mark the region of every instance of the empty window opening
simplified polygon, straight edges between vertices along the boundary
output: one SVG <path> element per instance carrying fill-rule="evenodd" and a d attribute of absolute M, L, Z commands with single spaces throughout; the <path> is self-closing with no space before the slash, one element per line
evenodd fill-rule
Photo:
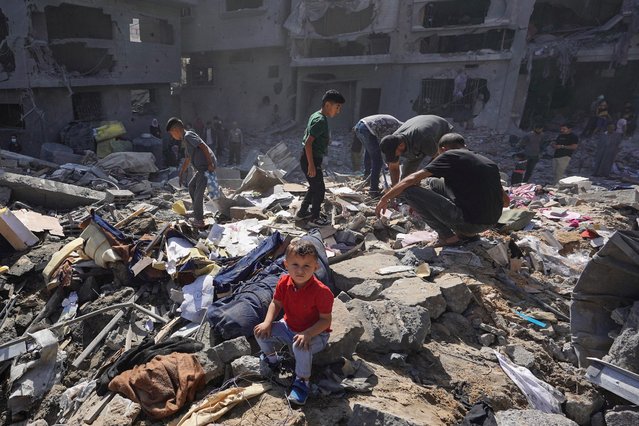
<path fill-rule="evenodd" d="M 571 2 L 564 2 L 564 6 L 557 2 L 541 1 L 536 1 L 530 21 L 529 28 L 529 33 L 534 36 L 537 33 L 542 33 L 563 32 L 586 26 L 597 26 L 601 25 L 615 15 L 619 13 L 623 0 L 609 0 L 605 1 Z"/>
<path fill-rule="evenodd" d="M 226 11 L 229 12 L 234 11 L 238 11 L 244 9 L 258 9 L 263 7 L 263 0 L 225 0 Z"/>
<path fill-rule="evenodd" d="M 132 22 L 129 24 L 130 36 L 130 42 L 144 42 L 164 44 L 174 44 L 174 40 L 173 27 L 169 24 L 167 20 L 148 17 L 142 17 L 138 18 L 132 18 Z"/>
<path fill-rule="evenodd" d="M 147 114 L 152 113 L 156 102 L 155 95 L 155 91 L 147 89 L 135 89 L 130 91 L 131 97 L 131 109 L 133 114 Z"/>
<path fill-rule="evenodd" d="M 182 7 L 180 12 L 180 16 L 183 18 L 192 16 L 192 11 L 190 7 Z"/>
<path fill-rule="evenodd" d="M 446 1 L 427 3 L 422 10 L 423 17 L 422 24 L 425 28 L 466 25 L 475 25 L 483 23 L 490 6 L 490 0 L 451 0 Z"/>
<path fill-rule="evenodd" d="M 311 22 L 316 32 L 321 35 L 326 36 L 352 33 L 361 31 L 369 27 L 372 23 L 374 19 L 374 14 L 375 6 L 373 1 L 368 7 L 358 12 L 352 12 L 345 8 L 338 6 L 329 7 L 325 14 L 317 20 Z"/>
<path fill-rule="evenodd" d="M 268 78 L 279 78 L 279 66 L 277 65 L 273 65 L 268 67 L 268 75 L 267 73 Z"/>
<path fill-rule="evenodd" d="M 229 64 L 246 63 L 250 63 L 255 61 L 251 52 L 247 50 L 243 50 L 245 51 L 239 51 L 231 53 L 229 57 Z"/>
<path fill-rule="evenodd" d="M 74 43 L 57 44 L 53 44 L 49 46 L 56 62 L 61 65 L 69 72 L 77 72 L 84 76 L 95 75 L 101 73 L 107 73 L 111 71 L 115 63 L 113 57 L 106 48 L 95 48 L 87 47 L 86 43 L 72 42 Z"/>
<path fill-rule="evenodd" d="M 471 115 L 476 102 L 483 102 L 484 104 L 488 101 L 490 94 L 487 88 L 487 80 L 467 78 L 463 87 L 455 88 L 455 79 L 422 79 L 421 91 L 417 104 L 414 109 L 420 114 L 434 114 L 442 116 L 462 117 Z M 466 121 L 457 119 L 455 121 Z M 456 89 L 460 92 L 455 93 Z"/>
<path fill-rule="evenodd" d="M 465 34 L 446 36 L 435 35 L 422 39 L 420 45 L 420 53 L 448 53 L 474 51 L 484 49 L 491 49 L 497 51 L 509 50 L 514 39 L 515 31 L 508 29 L 492 30 L 478 34 Z"/>
<path fill-rule="evenodd" d="M 204 67 L 192 66 L 191 68 L 190 77 L 190 84 L 199 85 L 207 85 L 211 86 L 215 84 L 214 77 L 214 67 Z"/>
<path fill-rule="evenodd" d="M 25 127 L 24 122 L 22 117 L 23 111 L 22 105 L 20 104 L 0 103 L 0 128 L 11 129 L 20 129 Z"/>
<path fill-rule="evenodd" d="M 113 31 L 111 17 L 100 9 L 63 3 L 59 7 L 51 6 L 45 7 L 47 32 L 49 40 L 73 38 L 113 39 Z"/>
<path fill-rule="evenodd" d="M 8 19 L 3 13 L 0 8 L 0 73 L 4 72 L 8 74 L 15 70 L 15 57 L 13 51 L 9 47 L 8 43 L 6 43 L 6 39 L 9 33 Z M 0 79 L 2 79 L 1 75 Z"/>
<path fill-rule="evenodd" d="M 78 121 L 97 121 L 103 119 L 101 92 L 77 92 L 72 95 L 72 103 L 74 115 L 74 119 Z"/>

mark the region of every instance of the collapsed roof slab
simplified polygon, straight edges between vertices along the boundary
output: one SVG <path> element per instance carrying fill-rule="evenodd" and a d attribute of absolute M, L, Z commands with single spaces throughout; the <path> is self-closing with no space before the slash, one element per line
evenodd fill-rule
<path fill-rule="evenodd" d="M 67 210 L 94 203 L 105 199 L 105 193 L 86 188 L 46 179 L 13 173 L 5 172 L 0 175 L 0 187 L 9 187 L 12 191 L 12 198 L 23 202 L 33 206 L 40 206 L 51 209 L 60 210 Z"/>

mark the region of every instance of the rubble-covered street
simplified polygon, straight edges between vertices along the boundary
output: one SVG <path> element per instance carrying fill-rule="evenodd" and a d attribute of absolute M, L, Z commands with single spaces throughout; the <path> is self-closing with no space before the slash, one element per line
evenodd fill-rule
<path fill-rule="evenodd" d="M 325 256 L 319 274 L 336 294 L 329 347 L 317 355 L 313 366 L 313 398 L 302 410 L 290 407 L 284 397 L 291 380 L 290 370 L 285 369 L 265 380 L 260 371 L 252 328 L 262 318 L 281 269 L 282 245 L 310 230 L 293 217 L 304 189 L 286 143 L 260 147 L 261 154 L 245 160 L 248 169 L 218 169 L 224 198 L 206 203 L 206 230 L 193 229 L 186 219 L 190 213 L 190 197 L 169 178 L 170 170 L 158 170 L 148 157 L 124 154 L 98 161 L 87 159 L 83 164 L 47 165 L 25 157 L 0 175 L 6 208 L 2 211 L 1 313 L 2 423 L 19 424 L 458 424 L 475 404 L 484 402 L 495 410 L 499 424 L 633 425 L 639 415 L 637 402 L 639 296 L 632 285 L 638 244 L 639 191 L 615 177 L 609 180 L 568 177 L 556 187 L 531 184 L 510 188 L 511 207 L 504 210 L 499 226 L 458 247 L 428 248 L 435 237 L 410 210 L 396 206 L 379 220 L 374 213 L 375 201 L 367 198 L 361 174 L 349 174 L 338 140 L 327 168 L 328 194 L 325 209 L 332 224 L 318 230 Z M 467 132 L 470 148 L 494 157 L 506 170 L 511 150 L 506 137 L 482 128 Z M 630 160 L 637 153 L 635 140 L 628 140 L 619 168 L 635 165 Z M 603 366 L 623 369 L 625 389 L 618 376 L 608 376 Z M 597 368 L 585 369 L 586 357 L 601 359 Z M 542 183 L 548 170 L 543 161 L 537 166 Z M 284 142 L 294 143 L 293 137 L 280 136 Z M 610 386 L 610 377 L 617 377 L 617 386 Z"/>

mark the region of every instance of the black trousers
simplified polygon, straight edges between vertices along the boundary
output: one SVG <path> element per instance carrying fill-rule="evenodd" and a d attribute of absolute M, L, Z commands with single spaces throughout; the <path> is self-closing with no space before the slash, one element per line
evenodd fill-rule
<path fill-rule="evenodd" d="M 309 184 L 309 188 L 303 199 L 301 206 L 300 211 L 308 211 L 309 207 L 312 218 L 318 218 L 320 215 L 321 205 L 324 200 L 325 194 L 325 186 L 322 169 L 321 165 L 322 165 L 323 158 L 314 157 L 313 159 L 316 170 L 316 174 L 313 178 L 308 175 L 308 161 L 304 152 L 303 151 L 300 161 L 301 168 Z"/>

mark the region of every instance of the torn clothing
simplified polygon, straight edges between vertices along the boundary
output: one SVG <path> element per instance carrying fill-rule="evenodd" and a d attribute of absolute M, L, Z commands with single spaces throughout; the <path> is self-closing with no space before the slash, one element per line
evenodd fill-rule
<path fill-rule="evenodd" d="M 196 353 L 205 346 L 201 343 L 191 339 L 185 339 L 180 337 L 170 338 L 162 342 L 156 344 L 153 338 L 147 337 L 136 347 L 122 354 L 118 360 L 101 375 L 98 381 L 97 393 L 100 397 L 107 393 L 109 384 L 112 379 L 121 373 L 131 369 L 138 365 L 146 363 L 158 355 L 167 355 L 175 352 L 188 353 Z"/>
<path fill-rule="evenodd" d="M 121 393 L 133 401 L 140 404 L 143 410 L 151 417 L 155 419 L 161 419 L 169 416 L 180 410 L 185 404 L 194 400 L 196 392 L 205 386 L 205 373 L 194 354 L 176 353 L 161 355 L 155 357 L 149 362 L 122 373 L 114 378 L 109 384 L 108 389 L 112 391 Z"/>
<path fill-rule="evenodd" d="M 270 385 L 261 383 L 255 383 L 248 387 L 236 387 L 227 389 L 213 394 L 193 406 L 178 422 L 176 426 L 204 426 L 209 425 L 215 422 L 234 407 L 241 402 L 260 395 L 270 389 Z"/>

